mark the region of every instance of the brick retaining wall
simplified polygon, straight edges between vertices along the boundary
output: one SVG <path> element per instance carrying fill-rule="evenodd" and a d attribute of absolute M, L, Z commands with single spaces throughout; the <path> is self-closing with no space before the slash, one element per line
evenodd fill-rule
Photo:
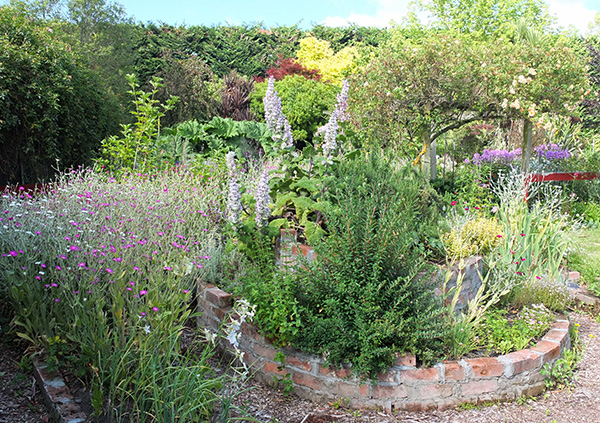
<path fill-rule="evenodd" d="M 378 407 L 390 412 L 397 409 L 416 410 L 452 407 L 464 402 L 475 403 L 496 400 L 513 400 L 523 395 L 537 395 L 544 390 L 544 382 L 540 370 L 545 363 L 553 362 L 560 357 L 565 349 L 570 347 L 569 321 L 562 316 L 553 324 L 551 330 L 533 347 L 497 357 L 490 357 L 441 362 L 429 368 L 417 368 L 414 356 L 408 355 L 398 356 L 392 368 L 380 375 L 377 384 L 361 382 L 352 376 L 349 368 L 334 369 L 325 367 L 322 357 L 305 354 L 293 348 L 274 348 L 258 332 L 256 326 L 244 323 L 239 343 L 247 364 L 252 367 L 254 376 L 266 384 L 274 384 L 274 378 L 290 374 L 296 394 L 316 402 L 333 401 L 346 398 L 350 406 L 355 408 Z M 199 304 L 199 311 L 203 314 L 199 318 L 199 325 L 216 330 L 231 310 L 232 296 L 213 285 L 201 284 Z M 286 368 L 280 371 L 274 358 L 278 350 L 286 354 Z"/>

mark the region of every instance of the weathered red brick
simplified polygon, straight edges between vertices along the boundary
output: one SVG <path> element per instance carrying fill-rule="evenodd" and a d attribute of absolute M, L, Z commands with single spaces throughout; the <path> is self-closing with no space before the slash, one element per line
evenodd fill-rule
<path fill-rule="evenodd" d="M 407 398 L 408 394 L 407 387 L 403 385 L 383 386 L 379 385 L 375 385 L 373 388 L 373 397 L 377 399 L 389 399 L 393 401 L 395 399 Z"/>
<path fill-rule="evenodd" d="M 232 308 L 230 307 L 222 307 L 224 308 L 218 307 L 213 307 L 212 310 L 214 314 L 219 320 L 223 321 L 226 315 L 230 312 Z"/>
<path fill-rule="evenodd" d="M 293 382 L 299 385 L 307 387 L 316 390 L 321 390 L 321 391 L 325 390 L 323 381 L 317 377 L 303 372 L 297 372 L 293 373 L 292 378 Z"/>
<path fill-rule="evenodd" d="M 263 368 L 265 372 L 273 373 L 279 375 L 284 376 L 288 374 L 288 372 L 285 368 L 280 370 L 279 368 L 279 364 L 274 363 L 270 361 L 265 361 Z"/>
<path fill-rule="evenodd" d="M 542 339 L 542 340 L 547 341 L 553 341 L 559 344 L 561 348 L 564 348 L 566 344 L 568 335 L 568 332 L 556 330 L 550 330 Z"/>
<path fill-rule="evenodd" d="M 413 398 L 426 400 L 427 399 L 432 399 L 443 398 L 451 396 L 453 388 L 453 384 L 430 384 L 426 385 L 421 385 L 408 388 L 409 395 Z"/>
<path fill-rule="evenodd" d="M 302 360 L 293 355 L 287 355 L 286 358 L 286 365 L 288 364 L 297 368 L 310 372 L 312 368 L 312 366 L 310 362 Z"/>
<path fill-rule="evenodd" d="M 405 410 L 411 412 L 428 411 L 437 409 L 437 404 L 431 401 L 427 402 L 428 401 L 411 401 L 409 402 L 397 403 L 396 408 Z"/>
<path fill-rule="evenodd" d="M 401 353 L 396 353 L 396 355 L 394 363 L 395 366 L 399 366 L 416 367 L 416 358 L 414 354 L 409 353 L 399 354 Z"/>
<path fill-rule="evenodd" d="M 301 244 L 299 245 L 302 253 L 306 258 L 313 249 L 313 247 L 303 244 Z"/>
<path fill-rule="evenodd" d="M 212 288 L 216 288 L 216 285 L 208 283 L 200 282 L 199 285 L 200 291 L 202 292 L 204 291 Z"/>
<path fill-rule="evenodd" d="M 503 365 L 495 358 L 484 357 L 484 358 L 470 359 L 466 360 L 467 364 L 473 369 L 473 378 L 482 378 L 495 377 L 499 376 L 503 374 Z"/>
<path fill-rule="evenodd" d="M 452 362 L 448 361 L 449 362 L 445 362 L 445 380 L 451 380 L 460 381 L 464 379 L 465 375 L 464 370 L 460 364 L 456 362 Z"/>
<path fill-rule="evenodd" d="M 537 352 L 542 354 L 542 363 L 544 364 L 558 358 L 560 353 L 560 349 L 559 344 L 547 341 L 541 340 L 543 341 L 538 342 L 535 347 L 530 348 L 530 350 Z"/>
<path fill-rule="evenodd" d="M 517 374 L 530 370 L 534 369 L 540 366 L 541 359 L 537 354 L 532 351 L 526 349 L 526 350 L 517 351 L 504 356 L 511 360 L 513 365 L 514 373 Z"/>
<path fill-rule="evenodd" d="M 206 300 L 219 307 L 226 307 L 231 306 L 232 302 L 231 299 L 232 295 L 218 288 L 211 288 L 206 291 Z"/>
<path fill-rule="evenodd" d="M 326 376 L 332 377 L 336 377 L 342 379 L 346 379 L 351 377 L 352 373 L 350 369 L 346 368 L 337 369 L 333 367 L 325 367 L 321 365 L 319 365 L 319 373 Z"/>
<path fill-rule="evenodd" d="M 261 341 L 263 340 L 263 338 L 258 331 L 258 328 L 254 325 L 250 323 L 244 322 L 241 326 L 242 333 L 251 337 L 256 340 Z"/>
<path fill-rule="evenodd" d="M 466 396 L 473 395 L 478 395 L 486 393 L 493 392 L 498 388 L 498 383 L 497 379 L 491 379 L 487 380 L 474 380 L 464 384 L 460 384 L 461 388 L 462 395 Z"/>
<path fill-rule="evenodd" d="M 439 368 L 428 368 L 414 369 L 404 370 L 400 373 L 402 382 L 437 382 L 441 380 L 440 376 L 440 372 Z"/>
<path fill-rule="evenodd" d="M 563 330 L 568 331 L 570 327 L 570 323 L 567 321 L 557 321 L 553 323 L 551 329 Z"/>
<path fill-rule="evenodd" d="M 381 382 L 393 383 L 397 382 L 397 371 L 393 369 L 389 369 L 385 372 L 379 372 L 377 376 L 378 376 L 378 381 Z"/>
<path fill-rule="evenodd" d="M 364 384 L 360 385 L 355 383 L 342 382 L 338 382 L 333 385 L 331 391 L 337 396 L 346 398 L 350 398 L 367 397 L 369 393 L 368 390 L 368 385 Z"/>
<path fill-rule="evenodd" d="M 257 355 L 268 359 L 274 361 L 275 357 L 276 353 L 277 355 L 278 350 L 275 349 L 270 347 L 264 347 L 258 344 L 254 344 L 254 351 Z"/>

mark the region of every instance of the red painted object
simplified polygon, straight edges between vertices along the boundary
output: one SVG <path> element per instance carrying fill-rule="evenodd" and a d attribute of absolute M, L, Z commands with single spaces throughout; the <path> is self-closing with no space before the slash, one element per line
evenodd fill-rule
<path fill-rule="evenodd" d="M 555 173 L 539 174 L 530 174 L 525 180 L 526 197 L 525 199 L 527 202 L 528 196 L 528 184 L 537 182 L 558 181 L 588 180 L 600 179 L 600 172 L 553 172 Z"/>
<path fill-rule="evenodd" d="M 557 181 L 587 180 L 600 179 L 600 173 L 596 172 L 555 172 L 557 173 L 539 174 L 531 174 L 527 177 L 526 182 L 529 183 L 534 182 Z"/>

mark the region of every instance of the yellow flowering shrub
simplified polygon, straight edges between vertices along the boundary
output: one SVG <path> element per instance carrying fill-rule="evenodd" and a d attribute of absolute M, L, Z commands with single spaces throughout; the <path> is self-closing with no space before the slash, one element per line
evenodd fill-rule
<path fill-rule="evenodd" d="M 355 47 L 346 47 L 336 53 L 334 53 L 328 41 L 318 39 L 314 37 L 308 37 L 300 40 L 300 48 L 297 53 L 297 60 L 304 66 L 309 69 L 317 69 L 322 76 L 322 80 L 331 82 L 340 86 L 343 79 L 353 72 L 357 65 L 356 64 L 359 54 Z"/>
<path fill-rule="evenodd" d="M 441 239 L 449 255 L 453 260 L 475 255 L 484 255 L 490 252 L 501 242 L 503 234 L 501 226 L 495 218 L 491 218 L 479 217 L 480 218 L 468 220 L 463 224 L 453 227 L 450 232 L 442 235 Z"/>

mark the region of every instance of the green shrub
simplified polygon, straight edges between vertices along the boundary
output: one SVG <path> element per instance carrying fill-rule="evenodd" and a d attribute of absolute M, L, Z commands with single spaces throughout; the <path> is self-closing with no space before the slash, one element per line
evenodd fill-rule
<path fill-rule="evenodd" d="M 502 228 L 496 218 L 474 217 L 452 227 L 451 231 L 441 236 L 441 240 L 446 248 L 448 255 L 454 260 L 475 255 L 487 255 L 501 242 L 502 236 Z"/>
<path fill-rule="evenodd" d="M 432 204 L 422 203 L 423 180 L 408 169 L 399 170 L 383 159 L 371 155 L 368 161 L 360 160 L 342 163 L 335 172 L 324 213 L 329 235 L 314 244 L 317 260 L 299 271 L 298 294 L 301 311 L 302 325 L 295 344 L 306 351 L 325 355 L 328 363 L 338 365 L 348 360 L 357 374 L 375 377 L 378 371 L 384 371 L 392 364 L 395 352 L 413 352 L 421 361 L 428 362 L 440 357 L 442 341 L 448 329 L 440 299 L 433 294 L 433 287 L 425 282 L 429 277 L 417 277 L 417 273 L 424 268 L 424 255 L 419 247 L 420 219 L 427 220 Z"/>

